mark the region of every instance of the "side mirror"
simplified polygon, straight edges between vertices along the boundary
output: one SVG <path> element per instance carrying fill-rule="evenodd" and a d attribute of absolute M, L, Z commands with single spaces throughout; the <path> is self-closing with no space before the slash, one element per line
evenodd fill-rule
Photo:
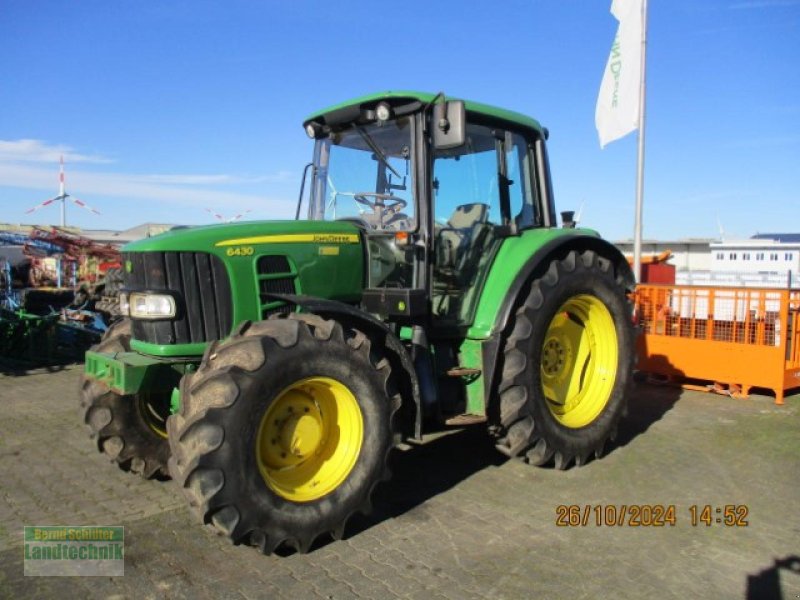
<path fill-rule="evenodd" d="M 462 146 L 466 140 L 466 114 L 464 102 L 460 100 L 453 100 L 442 103 L 434 104 L 432 114 L 433 144 L 436 150 L 444 150 Z"/>

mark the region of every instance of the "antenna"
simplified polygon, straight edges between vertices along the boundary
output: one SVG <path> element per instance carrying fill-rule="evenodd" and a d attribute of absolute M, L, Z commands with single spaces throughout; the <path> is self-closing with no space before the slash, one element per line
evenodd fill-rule
<path fill-rule="evenodd" d="M 76 205 L 94 213 L 100 215 L 101 213 L 84 202 L 66 193 L 65 188 L 65 183 L 64 160 L 62 154 L 60 160 L 59 183 L 59 195 L 53 198 L 47 200 L 25 211 L 25 214 L 30 214 L 57 201 L 61 201 L 61 227 L 66 227 L 66 214 L 65 205 L 68 198 Z"/>
<path fill-rule="evenodd" d="M 585 204 L 585 201 L 582 201 L 576 216 L 574 218 L 575 225 L 577 226 L 580 222 L 582 216 L 582 212 L 584 208 Z"/>
<path fill-rule="evenodd" d="M 719 215 L 717 215 L 717 223 L 720 235 L 720 240 L 724 242 L 725 240 L 725 234 L 723 226 L 719 217 Z"/>

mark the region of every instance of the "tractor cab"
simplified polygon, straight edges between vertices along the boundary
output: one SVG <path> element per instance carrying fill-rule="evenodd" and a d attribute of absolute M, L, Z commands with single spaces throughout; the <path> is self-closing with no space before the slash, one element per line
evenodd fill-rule
<path fill-rule="evenodd" d="M 429 94 L 401 92 L 369 96 L 319 112 L 305 121 L 306 133 L 315 140 L 307 214 L 310 220 L 350 221 L 362 229 L 367 251 L 364 306 L 388 319 L 414 320 L 433 316 L 437 327 L 463 327 L 471 324 L 482 285 L 503 239 L 531 228 L 551 225 L 552 203 L 544 144 L 545 132 L 535 120 L 507 111 Z M 429 301 L 413 302 L 416 295 Z"/>

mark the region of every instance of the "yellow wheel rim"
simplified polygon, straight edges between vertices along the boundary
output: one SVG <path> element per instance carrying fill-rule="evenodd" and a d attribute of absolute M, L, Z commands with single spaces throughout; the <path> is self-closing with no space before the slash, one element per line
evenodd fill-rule
<path fill-rule="evenodd" d="M 584 427 L 593 422 L 607 405 L 615 381 L 618 358 L 618 341 L 613 318 L 604 303 L 593 295 L 579 295 L 571 298 L 562 305 L 548 326 L 543 344 L 540 369 L 541 373 L 542 389 L 551 413 L 562 425 L 572 428 Z"/>
<path fill-rule="evenodd" d="M 167 439 L 168 435 L 166 429 L 166 419 L 169 414 L 169 396 L 162 395 L 164 394 L 140 392 L 137 396 L 138 407 L 141 415 L 148 427 L 161 438 Z"/>
<path fill-rule="evenodd" d="M 354 467 L 360 454 L 363 437 L 363 415 L 355 397 L 348 387 L 333 379 L 324 377 L 313 377 L 299 381 L 280 392 L 262 417 L 257 436 L 256 451 L 259 470 L 268 487 L 283 498 L 296 502 L 307 502 L 316 500 L 334 491 L 343 483 Z"/>

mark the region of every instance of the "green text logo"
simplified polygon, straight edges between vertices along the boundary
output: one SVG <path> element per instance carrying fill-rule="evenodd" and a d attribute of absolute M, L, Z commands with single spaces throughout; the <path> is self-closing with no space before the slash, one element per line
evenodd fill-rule
<path fill-rule="evenodd" d="M 124 528 L 116 526 L 24 526 L 24 576 L 124 576 Z"/>

